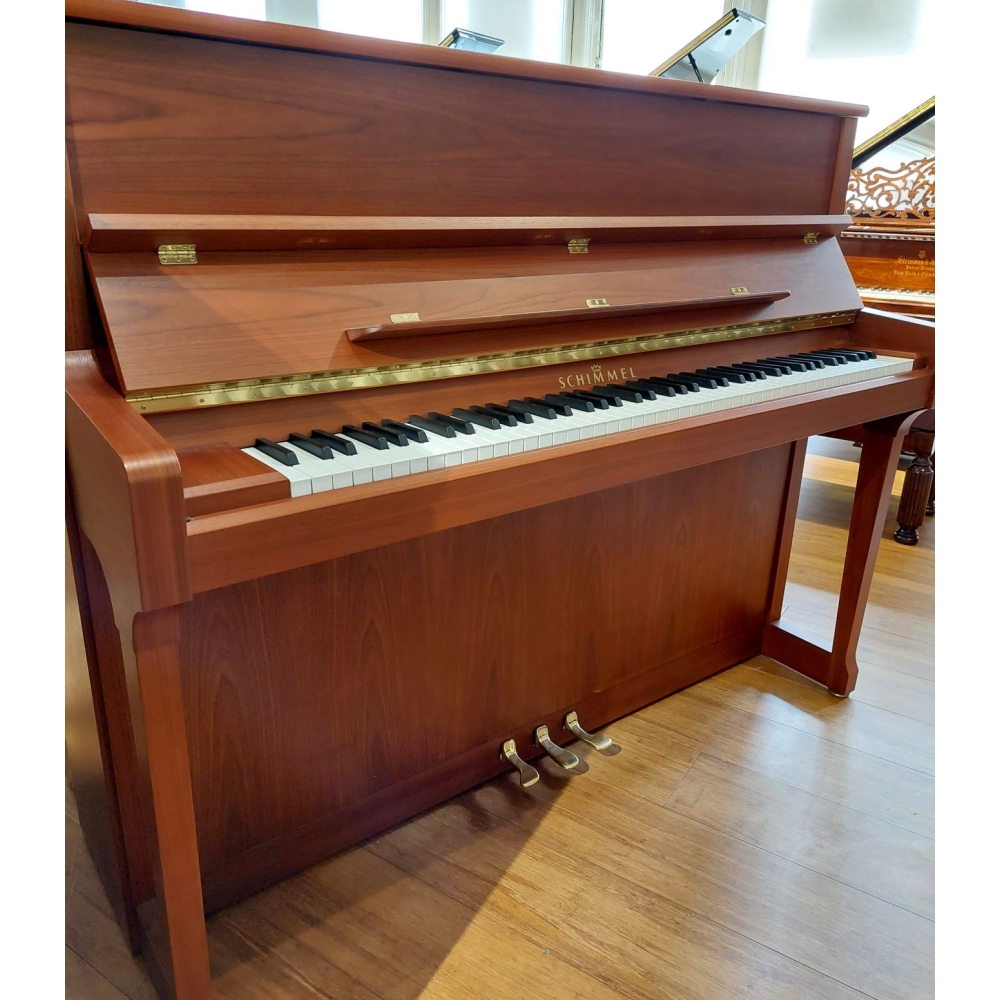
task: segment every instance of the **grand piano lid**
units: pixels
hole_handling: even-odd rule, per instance
[[[887,231],[908,231],[933,234],[935,211],[935,162],[934,147],[935,99],[932,97],[856,148],[853,155],[846,208],[856,226]]]
[[[904,162],[917,158],[933,157],[935,148],[935,97],[934,95],[854,148],[852,159],[852,169],[863,166],[884,165],[891,166],[897,162]]]

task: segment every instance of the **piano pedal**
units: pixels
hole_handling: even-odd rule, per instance
[[[516,749],[516,743],[512,738],[504,742],[501,748],[501,759],[507,760],[519,774],[520,783],[522,787],[530,787],[539,781],[539,772],[519,756]]]
[[[534,731],[534,742],[544,750],[554,760],[567,770],[576,769],[580,764],[580,759],[570,751],[560,747],[551,740],[547,726],[541,725]]]
[[[579,739],[600,752],[609,749],[615,744],[610,737],[594,735],[583,729],[579,723],[578,716],[574,710],[566,715],[563,727]]]

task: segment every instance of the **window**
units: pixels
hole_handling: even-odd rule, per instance
[[[932,6],[920,0],[769,0],[759,82],[761,90],[870,105],[869,117],[859,120],[857,138],[859,144],[933,95],[935,88],[932,68],[940,62],[940,52],[934,52]]]
[[[602,69],[646,75],[720,18],[725,12],[724,0],[689,0],[666,2],[662,0],[605,0]]]
[[[566,20],[566,2],[562,0],[505,0],[501,3],[494,0],[442,0],[442,37],[456,27],[466,28],[504,39],[504,45],[497,49],[496,54],[550,62],[564,62],[564,35]]]
[[[423,0],[380,0],[376,3],[362,3],[355,0],[318,0],[318,26],[323,29],[358,35],[418,43],[423,41]]]

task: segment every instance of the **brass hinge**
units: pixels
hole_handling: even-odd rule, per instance
[[[748,294],[748,288],[744,286],[735,286],[730,289],[732,295],[744,295]]]
[[[588,298],[586,302],[587,307],[607,307],[609,304],[606,298]]]
[[[568,249],[571,254],[576,253],[588,253],[590,238],[576,238],[568,241]]]
[[[400,313],[390,314],[391,323],[395,324],[415,322],[419,322],[420,318],[418,312],[408,312],[406,313]]]
[[[818,240],[819,233],[810,231],[804,234],[804,243],[809,244],[816,244]]]
[[[164,265],[183,264],[197,264],[196,248],[195,244],[166,244],[158,247],[158,255],[160,263]]]

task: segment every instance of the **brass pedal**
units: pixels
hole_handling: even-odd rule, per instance
[[[579,758],[571,752],[556,745],[550,738],[547,726],[543,725],[536,728],[534,735],[536,743],[554,760],[567,770],[576,768],[580,763]]]
[[[579,739],[599,751],[607,749],[614,745],[611,737],[593,735],[582,728],[579,723],[578,716],[575,711],[570,711],[564,721],[564,727]]]
[[[539,781],[539,772],[519,756],[516,749],[516,743],[512,738],[504,742],[501,749],[501,758],[506,760],[518,771],[521,787],[529,787]]]

